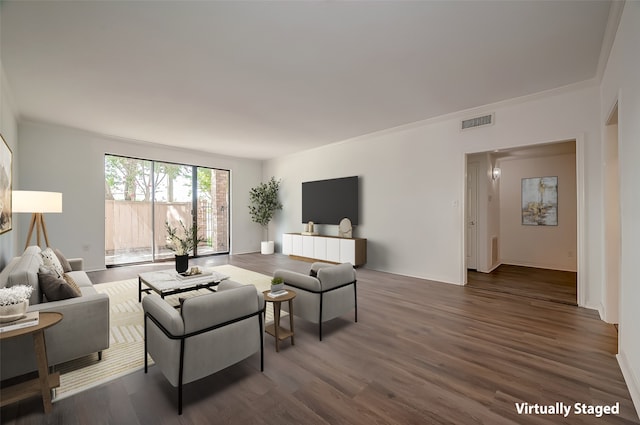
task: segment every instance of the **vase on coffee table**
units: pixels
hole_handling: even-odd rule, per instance
[[[184,255],[175,255],[175,261],[176,271],[179,273],[184,273],[188,270],[189,264],[189,258],[188,254]]]

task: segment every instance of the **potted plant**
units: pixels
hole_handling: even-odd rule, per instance
[[[282,278],[278,277],[274,277],[271,281],[271,292],[274,293],[284,289],[284,282]]]
[[[205,241],[205,239],[198,236],[198,228],[194,222],[188,229],[180,219],[181,235],[178,234],[178,227],[172,227],[167,220],[165,223],[165,227],[167,232],[167,247],[175,252],[176,270],[179,273],[185,273],[188,268],[188,259],[189,253],[193,251],[196,246],[201,242]]]
[[[269,240],[268,229],[268,225],[277,210],[282,210],[282,205],[278,199],[278,194],[281,181],[271,177],[267,183],[261,183],[250,190],[250,202],[249,209],[252,220],[262,226],[266,230],[267,240],[261,242],[261,254],[273,254],[274,250],[274,242]]]
[[[14,321],[22,317],[25,313],[29,305],[29,298],[33,290],[33,287],[26,285],[18,285],[6,288],[0,288],[0,321],[1,323]]]

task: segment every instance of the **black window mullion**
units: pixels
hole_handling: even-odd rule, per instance
[[[155,231],[156,227],[155,224],[156,218],[155,209],[155,197],[156,193],[155,186],[155,161],[150,161],[151,165],[151,212],[151,235],[152,239],[151,246],[151,261],[154,262],[156,261],[156,238]]]
[[[197,229],[199,228],[198,217],[197,202],[198,198],[198,192],[197,185],[198,181],[197,176],[197,166],[192,166],[192,220]],[[198,248],[197,244],[194,244],[193,256],[197,258],[198,252]],[[197,235],[193,235],[194,239]]]

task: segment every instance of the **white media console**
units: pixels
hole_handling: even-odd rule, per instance
[[[303,235],[299,233],[284,233],[282,240],[282,253],[286,255],[308,259],[339,263],[349,262],[355,266],[363,266],[366,262],[366,239],[356,238],[343,238],[330,236],[316,235]]]

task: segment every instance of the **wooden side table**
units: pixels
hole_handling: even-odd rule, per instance
[[[283,340],[290,337],[292,345],[295,345],[294,337],[293,300],[296,296],[296,292],[292,290],[287,289],[288,294],[277,297],[270,297],[270,290],[268,290],[263,292],[265,302],[269,302],[273,303],[274,317],[274,324],[265,327],[265,332],[275,337],[275,341],[276,351],[279,352],[279,341]],[[285,329],[280,326],[280,317],[281,303],[288,300],[289,314],[289,325],[290,329]]]
[[[63,316],[61,313],[53,312],[40,312],[38,325],[0,333],[0,341],[29,334],[33,335],[34,347],[38,369],[38,377],[29,381],[20,383],[2,390],[0,397],[0,406],[4,406],[33,396],[40,395],[42,396],[45,413],[49,413],[52,408],[51,393],[52,389],[60,386],[60,376],[58,372],[49,375],[49,371],[44,332],[44,330],[56,324],[62,320]]]

